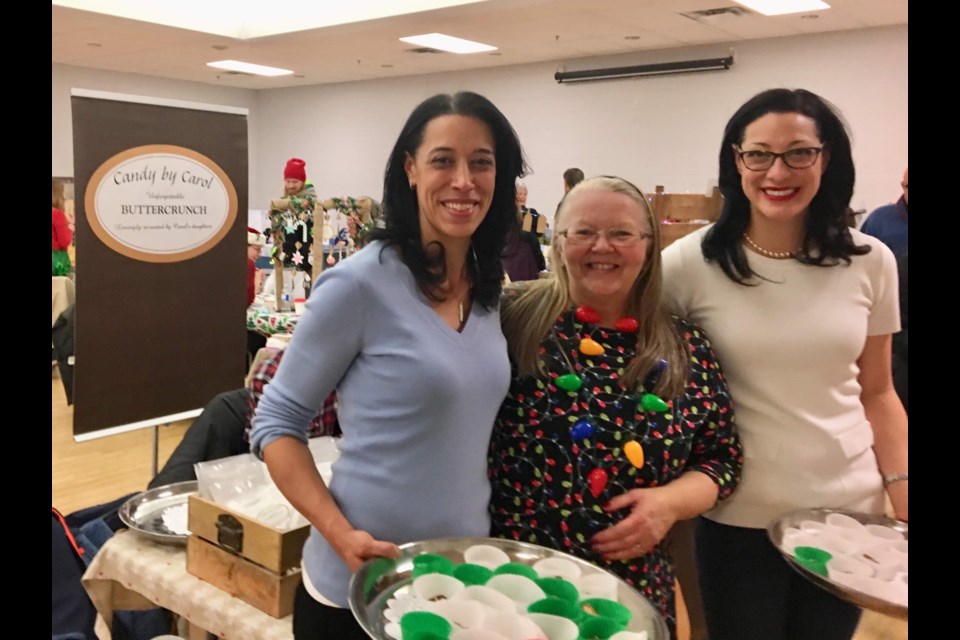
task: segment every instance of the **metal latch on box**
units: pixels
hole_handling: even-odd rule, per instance
[[[243,547],[243,525],[237,518],[229,514],[222,514],[218,516],[216,525],[218,533],[218,544],[241,554]]]

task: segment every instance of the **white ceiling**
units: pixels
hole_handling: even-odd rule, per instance
[[[907,0],[826,0],[833,8],[808,14],[767,17],[753,13],[730,0],[489,0],[480,3],[274,36],[242,40],[62,7],[52,6],[52,63],[131,73],[245,89],[267,89],[384,78],[548,61],[562,62],[578,58],[721,43],[893,25],[907,24]],[[497,52],[465,55],[412,52],[417,47],[398,41],[398,37],[437,32],[495,45]],[[208,61],[231,59],[295,70],[296,75],[271,78],[235,74],[205,66]],[[746,12],[739,16],[724,14],[694,19],[683,14],[733,6]],[[276,10],[285,11],[281,1]]]

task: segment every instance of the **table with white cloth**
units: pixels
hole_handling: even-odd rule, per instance
[[[55,324],[57,319],[65,309],[75,302],[75,284],[73,280],[68,277],[62,276],[52,276],[52,325]]]
[[[113,611],[118,610],[139,610],[160,607],[170,610],[190,622],[191,638],[200,637],[200,630],[206,630],[225,640],[292,640],[292,615],[277,619],[186,572],[186,547],[158,543],[125,529],[113,535],[98,552],[82,578],[83,585],[108,628],[112,625]],[[99,640],[107,640],[110,634],[102,629],[98,631]]]

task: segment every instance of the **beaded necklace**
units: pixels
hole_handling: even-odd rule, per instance
[[[644,390],[652,388],[666,369],[667,361],[661,359],[648,374],[643,383],[637,391],[626,396],[637,404],[637,409],[649,413],[659,413],[669,410],[669,405],[656,395]],[[575,319],[581,323],[581,329],[576,329],[579,340],[578,352],[587,356],[599,356],[606,352],[603,346],[590,336],[584,337],[582,331],[586,324],[597,324],[600,319],[599,314],[589,307],[581,306],[575,310]],[[556,344],[570,373],[559,376],[552,382],[559,388],[580,397],[580,392],[585,386],[585,375],[578,372],[578,368],[570,359],[553,327],[550,336]],[[636,439],[627,442],[622,449],[625,456],[634,467],[639,468],[643,467],[645,455],[640,441],[650,429],[650,420],[646,420],[646,428],[643,434],[636,430]],[[570,430],[570,436],[575,441],[586,440],[592,437],[596,430],[596,423],[589,415],[580,418],[574,422]],[[587,473],[587,480],[591,494],[598,498],[605,488],[608,480],[607,471],[598,467]],[[620,332],[635,333],[639,327],[637,320],[631,317],[624,317],[617,321],[615,328]],[[578,355],[577,364],[582,372],[588,368],[583,366]]]

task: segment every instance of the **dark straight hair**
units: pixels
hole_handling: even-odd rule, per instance
[[[730,279],[740,284],[748,284],[757,274],[750,268],[741,239],[749,224],[751,205],[743,190],[733,147],[741,145],[746,127],[768,113],[799,113],[815,121],[824,152],[820,162],[827,162],[818,191],[809,206],[801,249],[793,258],[805,264],[820,266],[834,266],[842,261],[849,264],[853,255],[862,255],[871,251],[868,245],[855,245],[849,230],[846,213],[853,193],[855,172],[847,128],[838,110],[826,100],[808,90],[779,88],[762,91],[741,106],[726,125],[719,155],[719,188],[724,198],[720,217],[704,238],[701,251],[707,261],[715,260]]]
[[[496,174],[494,193],[489,211],[471,238],[472,251],[468,254],[474,299],[488,310],[498,306],[503,275],[502,254],[509,228],[516,223],[516,179],[527,173],[527,166],[517,134],[502,112],[484,96],[471,92],[459,92],[454,94],[438,94],[420,103],[409,116],[390,154],[384,175],[383,208],[386,228],[372,230],[370,238],[383,240],[387,246],[396,245],[401,249],[402,259],[411,271],[420,289],[432,300],[444,299],[439,288],[446,279],[444,247],[438,242],[432,242],[425,248],[422,243],[417,192],[410,188],[404,165],[407,155],[413,157],[422,143],[426,126],[435,118],[447,115],[460,115],[478,119],[488,126],[493,136]]]

